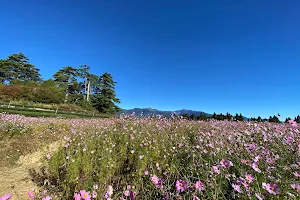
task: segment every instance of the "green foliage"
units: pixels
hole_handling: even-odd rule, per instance
[[[295,117],[294,121],[297,121],[295,122],[300,123],[300,116],[298,115],[299,116]]]
[[[57,84],[57,85],[61,90],[65,92],[65,102],[67,102],[68,98],[67,98],[69,94],[75,94],[79,93],[80,89],[79,85],[77,81],[76,77],[79,76],[79,73],[77,69],[70,66],[66,66],[58,71],[53,75],[54,79],[54,80]]]
[[[51,79],[46,81],[41,80],[38,68],[29,63],[29,59],[22,53],[9,55],[7,59],[0,59],[0,83],[2,84],[0,87],[0,100],[7,102],[17,100],[26,100],[26,101],[52,104],[69,103],[79,105],[84,108],[90,110],[94,110],[93,107],[102,113],[113,114],[121,109],[114,104],[121,102],[116,96],[114,89],[115,82],[113,80],[110,74],[106,73],[99,77],[99,76],[90,73],[90,66],[84,65],[79,69],[69,66],[64,67],[58,71],[53,76],[54,80]],[[88,99],[92,99],[93,103]]]
[[[38,89],[36,93],[35,100],[36,102],[47,103],[53,103],[58,104],[63,102],[64,93],[57,87],[55,81],[54,81],[51,79],[48,80],[43,82]]]
[[[40,75],[39,73],[39,69],[37,68],[33,65],[29,63],[29,59],[22,53],[17,53],[19,54],[13,54],[9,56],[6,60],[0,60],[0,68],[1,66],[0,75],[0,81],[3,83],[7,82],[9,83],[14,80],[25,81],[25,80],[36,81],[36,82],[41,81]]]
[[[277,116],[274,115],[273,118],[271,115],[269,118],[269,122],[280,123],[280,121]]]
[[[117,97],[116,99],[115,89],[114,85],[115,87],[116,82],[114,82],[112,76],[108,73],[103,73],[105,74],[101,75],[99,80],[101,87],[99,94],[95,94],[92,100],[92,102],[94,106],[98,111],[102,113],[113,114],[121,110],[118,106],[114,105],[117,103],[120,103],[120,101]]]

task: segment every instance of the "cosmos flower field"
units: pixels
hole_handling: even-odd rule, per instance
[[[31,118],[15,115],[8,115],[2,114],[0,120],[0,138],[12,138],[17,137],[21,140],[38,139],[40,146],[59,140],[63,145],[54,151],[46,153],[42,158],[45,167],[38,171],[33,178],[39,187],[37,191],[28,191],[28,199],[82,199],[86,200],[93,199],[225,199],[300,199],[300,127],[293,121],[285,124],[221,121],[190,121],[178,118],[165,119],[160,116],[146,117],[126,116],[110,119],[73,119]],[[10,194],[0,194],[5,196],[1,199],[9,199]]]

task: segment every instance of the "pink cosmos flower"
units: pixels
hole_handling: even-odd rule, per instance
[[[130,191],[129,190],[125,190],[127,191],[124,191],[123,195],[124,193],[124,196],[128,197],[130,195]]]
[[[236,184],[232,184],[233,189],[239,193],[243,193],[242,189],[241,189],[240,185]]]
[[[149,171],[147,170],[145,170],[144,173],[145,175],[149,175]]]
[[[220,171],[217,166],[212,166],[213,172],[217,174],[220,174]]]
[[[252,152],[253,151],[255,150],[256,146],[256,144],[249,144],[248,146],[248,150]]]
[[[274,164],[275,163],[275,159],[273,158],[267,157],[266,162],[270,164]]]
[[[246,179],[248,183],[252,183],[255,179],[253,175],[246,173],[245,175],[245,179]]]
[[[151,178],[151,180],[156,186],[158,184],[160,179],[155,175],[154,174]]]
[[[96,198],[97,197],[97,193],[98,192],[94,191],[92,193],[92,198]]]
[[[111,197],[113,193],[113,188],[110,184],[108,187],[107,194]]]
[[[151,181],[154,183],[157,188],[160,188],[162,185],[162,179],[159,178],[155,175],[151,177]]]
[[[229,168],[233,166],[233,164],[230,160],[224,159],[220,162],[220,163],[222,167],[227,168]]]
[[[257,200],[263,200],[264,198],[262,194],[256,193],[255,192],[255,196],[259,199]]]
[[[81,198],[80,194],[76,193],[74,193],[74,200],[80,200]]]
[[[226,179],[230,181],[230,179],[232,175],[230,174],[226,174],[224,175]]]
[[[293,127],[297,127],[297,122],[294,121],[294,120],[290,120],[288,121],[291,126]]]
[[[197,181],[195,184],[195,188],[199,191],[204,191],[205,190],[205,186],[201,181]]]
[[[291,184],[291,186],[293,189],[297,191],[297,193],[300,193],[300,184]]]
[[[51,200],[53,198],[49,196],[47,196],[42,199],[43,200]]]
[[[254,159],[254,162],[258,162],[261,158],[261,155],[257,155]]]
[[[257,172],[260,173],[261,171],[258,167],[258,163],[257,162],[253,162],[251,167]]]
[[[294,174],[293,172],[294,176],[299,178],[300,177],[300,173],[298,172],[294,172]]]
[[[90,200],[91,199],[90,192],[84,190],[80,190],[80,194],[82,199],[86,200]]]
[[[276,184],[272,183],[262,183],[263,188],[269,192],[271,194],[277,195],[279,193],[279,189]]]
[[[193,198],[193,200],[200,200],[200,198],[194,195]]]
[[[176,183],[176,188],[177,192],[183,192],[187,189],[187,185],[186,181],[182,180],[177,180]]]
[[[33,191],[30,191],[27,193],[29,198],[32,199],[34,199],[35,196]]]
[[[9,200],[12,196],[12,194],[10,193],[8,194],[1,197],[0,196],[0,200]]]

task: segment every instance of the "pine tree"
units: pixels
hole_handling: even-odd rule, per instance
[[[258,115],[257,121],[260,122],[262,121],[262,118],[259,116]]]
[[[9,70],[9,66],[7,60],[4,60],[0,59],[0,83],[10,82],[8,81],[10,81],[11,73],[12,73],[10,69]]]
[[[189,119],[194,120],[198,119],[196,118],[198,117],[194,114],[191,114],[189,118]]]
[[[280,121],[278,117],[274,115],[273,118],[273,122],[276,123],[280,123]]]
[[[9,56],[6,60],[0,60],[0,80],[3,84],[5,82],[9,83],[14,80],[23,81],[27,80],[31,81],[40,82],[41,80],[39,72],[39,69],[37,68],[33,65],[29,63],[29,59],[22,53],[17,53],[19,54],[13,54]]]
[[[78,71],[77,69],[70,66],[66,66],[68,67],[65,67],[56,72],[53,76],[54,77],[54,81],[58,83],[57,84],[65,93],[65,102],[69,101],[68,100],[68,96],[71,94],[75,94],[79,93],[80,87],[79,88],[79,83],[77,82],[77,78],[79,75]]]
[[[244,118],[240,112],[239,119],[239,121],[244,121]]]
[[[99,112],[104,113],[113,114],[121,110],[118,106],[115,105],[115,103],[120,103],[120,99],[116,98],[115,90],[115,86],[116,82],[114,82],[112,76],[108,73],[103,73],[105,74],[101,75],[99,80],[101,85],[100,89],[99,94],[95,94],[93,99],[92,102],[94,106]]]
[[[214,112],[212,116],[213,119],[217,119],[217,116],[215,112]]]

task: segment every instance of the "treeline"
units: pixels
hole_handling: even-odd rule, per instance
[[[237,114],[234,116],[229,113],[226,113],[226,115],[213,113],[213,115],[207,115],[202,113],[198,116],[194,114],[190,114],[192,115],[185,114],[181,115],[184,119],[195,120],[200,120],[204,121],[206,120],[213,119],[223,121],[223,120],[234,121],[243,121],[245,120],[244,116],[241,115],[243,114]]]
[[[226,113],[226,115],[222,114],[223,113],[219,114],[214,113],[213,115],[209,116],[210,115],[201,114],[198,116],[194,114],[189,115],[187,114],[180,115],[185,119],[192,120],[197,120],[206,121],[211,119],[223,121],[223,120],[232,121],[249,121],[262,122],[266,122],[281,123],[281,122],[278,117],[274,115],[273,117],[271,116],[270,115],[269,119],[265,118],[263,119],[259,116],[256,118],[246,118],[241,114],[237,114],[234,116],[229,113]],[[299,115],[293,120],[296,121],[298,123],[300,123],[300,117]],[[286,118],[285,123],[288,123],[291,118]]]
[[[121,110],[116,104],[121,102],[116,96],[115,89],[116,82],[114,82],[111,74],[105,73],[99,76],[90,73],[90,66],[86,65],[83,65],[78,68],[70,66],[65,66],[56,72],[50,80],[42,80],[40,70],[28,61],[30,60],[22,53],[9,55],[6,59],[0,59],[0,100],[5,102],[15,100],[23,100],[42,103],[53,104],[67,103],[74,104],[88,108],[96,108],[99,112],[112,114]]]

